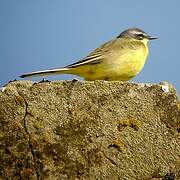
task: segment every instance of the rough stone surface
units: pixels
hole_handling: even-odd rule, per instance
[[[0,179],[60,179],[64,180],[73,179],[96,179],[100,180],[113,179],[120,179],[127,180],[135,179],[139,180],[143,179],[180,179],[180,105],[174,88],[169,84],[155,84],[157,85],[114,82],[97,81],[93,82],[69,81],[34,83],[30,81],[19,81],[9,83],[5,88],[1,88],[0,95]]]

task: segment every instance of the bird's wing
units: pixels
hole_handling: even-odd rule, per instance
[[[100,63],[102,58],[102,54],[100,53],[98,54],[93,54],[86,57],[79,61],[74,63],[67,66],[65,67],[68,68],[77,67],[78,66],[90,64],[96,64]]]
[[[65,67],[67,68],[71,68],[83,65],[96,64],[97,64],[101,63],[104,58],[104,53],[108,52],[110,50],[109,47],[111,43],[112,45],[113,41],[114,40],[107,42],[99,47],[99,48],[96,49],[87,56],[81,60],[72,64],[71,64]]]

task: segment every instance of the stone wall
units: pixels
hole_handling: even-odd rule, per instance
[[[180,179],[180,105],[174,88],[169,84],[142,84],[115,82],[97,81],[93,82],[77,81],[65,81],[34,83],[30,81],[18,81],[10,83],[1,89],[0,94],[0,179],[61,179],[65,180],[72,179],[129,179],[164,179],[173,178]]]

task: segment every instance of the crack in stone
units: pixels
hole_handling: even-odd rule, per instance
[[[26,117],[28,113],[27,111],[28,107],[28,103],[27,102],[23,96],[20,96],[23,98],[25,105],[25,114],[23,118],[23,126],[28,137],[28,142],[30,150],[32,157],[35,170],[37,179],[39,180],[40,179],[39,176],[38,171],[36,167],[35,155],[32,144],[31,143],[30,138],[31,140],[30,133],[28,131],[26,124]]]
[[[98,87],[96,83],[96,81],[94,81],[94,84],[97,90],[96,89],[97,93],[97,100],[98,98],[97,103],[98,103],[97,106],[98,104],[98,109],[97,113],[100,117],[100,110],[101,104],[100,106],[99,98],[100,94],[98,92]]]
[[[68,116],[72,115],[71,114],[71,111],[69,106],[70,104],[71,97],[72,91],[75,85],[76,80],[74,83],[73,81],[73,79],[70,85],[71,89],[70,87],[68,94],[67,92],[68,96],[67,103],[68,107],[67,105],[68,109]],[[67,85],[66,83],[66,86],[69,86],[69,84]]]
[[[117,166],[117,163],[113,160],[110,158],[106,156],[104,157],[107,158],[111,163],[112,164],[116,166]]]

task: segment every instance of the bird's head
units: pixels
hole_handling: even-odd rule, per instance
[[[130,28],[132,29],[128,29],[122,32],[117,38],[128,38],[140,41],[144,41],[142,42],[146,43],[150,40],[157,39],[158,37],[151,36],[146,33],[142,30],[137,28]]]

